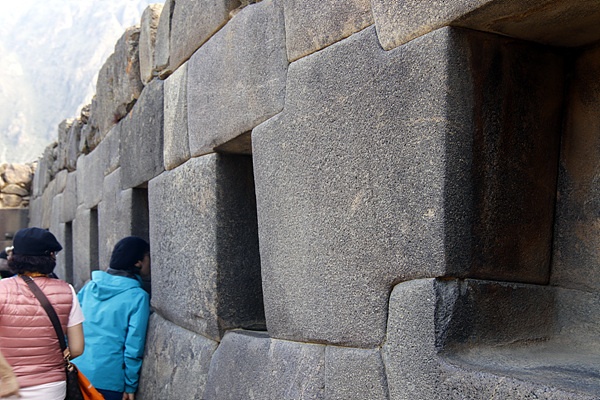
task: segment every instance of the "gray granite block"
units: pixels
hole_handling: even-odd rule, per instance
[[[325,353],[325,398],[329,400],[363,399],[376,400],[388,399],[388,393],[385,369],[379,349],[360,349],[331,346],[326,346]]]
[[[78,160],[77,165],[78,182],[77,187],[77,199],[79,204],[89,208],[95,207],[102,200],[102,187],[104,179],[104,173],[107,165],[106,150],[106,146],[99,146],[90,153],[86,155],[81,155]]]
[[[96,209],[89,209],[83,206],[77,207],[76,217],[72,224],[73,234],[73,285],[77,291],[91,278],[91,271],[99,269],[98,250],[98,218]]]
[[[67,182],[68,171],[65,169],[59,171],[56,175],[54,179],[56,181],[55,186],[55,191],[57,194],[62,193],[65,189]]]
[[[355,33],[373,24],[373,18],[371,10],[371,2],[367,0],[344,0],[308,1],[284,0],[286,41],[288,60],[293,61],[322,49]]]
[[[171,19],[175,2],[174,0],[166,0],[164,3],[163,8],[160,15],[156,33],[154,60],[154,72],[157,73],[162,78],[163,78],[172,72],[169,69],[169,48],[171,24]]]
[[[68,168],[67,167],[68,137],[68,134],[74,122],[74,119],[65,119],[59,123],[58,128],[58,144],[57,153],[58,169],[60,170]]]
[[[159,174],[164,170],[163,155],[163,81],[155,80],[147,85],[142,94],[131,111],[121,123],[120,158],[122,186],[123,189],[136,187],[145,183]]]
[[[174,168],[186,161],[190,158],[188,126],[187,87],[187,63],[183,63],[164,83],[164,146],[163,153],[165,169],[169,170]]]
[[[204,393],[211,359],[219,343],[180,327],[164,319],[157,313],[153,313],[150,318],[146,343],[146,348],[142,368],[139,387],[136,397],[141,400],[162,399],[204,399]]]
[[[69,172],[72,172],[76,170],[77,159],[81,153],[79,149],[81,134],[82,129],[84,125],[80,118],[76,118],[73,122],[68,132],[66,140],[67,140],[66,149],[66,167]]]
[[[42,223],[43,215],[43,205],[42,207],[43,200],[41,196],[36,198],[32,198],[30,202],[29,209],[29,218],[28,227],[41,227]]]
[[[49,229],[52,220],[53,206],[52,207],[54,196],[57,194],[55,189],[56,187],[56,180],[50,181],[43,194],[41,198],[42,200],[42,218],[40,228]]]
[[[154,78],[154,56],[157,31],[159,20],[163,6],[162,4],[151,4],[143,11],[140,24],[139,55],[140,77],[144,85]]]
[[[598,240],[600,233],[600,227],[597,223],[597,217],[600,210],[600,197],[598,152],[600,140],[597,134],[600,124],[597,117],[597,111],[600,104],[600,92],[595,83],[595,74],[600,72],[600,48],[596,47],[583,53],[576,59],[573,77],[567,96],[565,131],[562,140],[562,149],[560,159],[558,188],[551,282],[556,285],[590,291],[598,291],[600,287],[600,249]]]
[[[138,51],[140,30],[139,25],[127,29],[115,46],[115,50],[100,69],[96,86],[96,94],[91,106],[90,119],[92,130],[97,129],[101,138],[105,136],[113,125],[126,116],[134,102],[139,97],[144,86],[140,78],[139,55]]]
[[[225,334],[212,359],[204,399],[209,400],[244,399],[254,398],[288,400],[325,399],[325,383],[324,379],[325,359],[325,346],[321,345],[292,342],[272,339],[265,333],[246,331],[232,331]]]
[[[68,173],[65,187],[63,193],[62,210],[60,210],[60,222],[64,223],[72,221],[75,217],[78,205],[77,196],[77,171]]]
[[[49,152],[45,151],[41,156],[40,156],[33,179],[32,186],[32,194],[34,198],[42,195],[46,187],[52,178],[51,173],[51,168],[53,161]]]
[[[195,53],[188,63],[188,120],[190,151],[193,157],[212,152],[214,148],[227,142],[252,129],[259,124],[282,110],[285,97],[285,83],[287,67],[283,11],[278,1],[265,0],[245,7],[220,31]]]
[[[104,176],[108,175],[120,167],[120,153],[121,131],[121,123],[119,123],[112,127],[112,128],[99,144],[98,147],[100,148],[99,152],[104,154],[105,159],[103,172]]]
[[[174,3],[171,19],[170,28],[169,51],[169,69],[172,71],[176,70],[182,64],[219,29],[226,24],[229,18],[229,12],[238,6],[239,2],[235,0],[177,0]]]
[[[152,281],[152,304],[162,316],[177,324],[214,340],[219,340],[224,330],[238,327],[253,328],[264,327],[264,319],[254,191],[251,157],[241,156],[224,156],[215,154],[192,159],[173,170],[165,172],[149,182],[150,234],[153,264]]]
[[[368,348],[380,344],[385,331],[386,301],[393,283],[418,277],[459,276],[542,283],[548,280],[557,156],[562,65],[554,51],[499,37],[458,29],[441,29],[388,52],[380,48],[373,27],[289,65],[285,111],[252,130],[267,325],[273,337],[302,341],[314,341]],[[511,103],[500,101],[514,92]]]

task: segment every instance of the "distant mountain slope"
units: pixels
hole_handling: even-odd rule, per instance
[[[114,45],[127,27],[138,24],[142,13],[148,4],[165,1],[135,0],[48,0],[42,2],[36,0],[20,0],[9,7],[5,7],[0,15],[0,64],[4,68],[0,78],[0,162],[28,162],[37,159],[45,147],[57,137],[57,126],[63,119],[77,116],[81,106],[89,102],[94,92],[97,74],[103,63],[114,50]]]

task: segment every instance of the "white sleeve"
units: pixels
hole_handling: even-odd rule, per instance
[[[84,317],[77,296],[73,287],[69,285],[71,289],[72,293],[72,306],[67,325],[67,327],[71,327],[81,323],[84,321]]]

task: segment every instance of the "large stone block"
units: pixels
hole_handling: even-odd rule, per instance
[[[99,144],[96,151],[103,154],[104,160],[103,166],[104,168],[103,172],[104,176],[108,175],[120,167],[120,155],[121,133],[121,128],[122,124],[118,123],[113,127]]]
[[[220,28],[227,23],[229,16],[229,12],[239,5],[238,0],[178,0],[174,2],[170,25],[169,60],[169,70],[174,71],[182,64]]]
[[[73,122],[67,134],[66,153],[66,167],[69,172],[75,171],[77,164],[77,160],[81,152],[79,148],[82,128],[83,128],[83,123],[80,118],[76,118]]]
[[[164,83],[164,147],[163,151],[165,169],[169,170],[174,168],[186,161],[190,158],[188,126],[187,85],[187,63],[183,63]]]
[[[550,50],[491,35],[462,30],[442,29],[386,53],[379,45],[373,28],[369,28],[289,66],[285,111],[254,129],[253,138],[261,252],[267,322],[271,336],[290,340],[324,342],[369,348],[380,344],[385,330],[386,302],[393,283],[417,277],[460,276],[542,283],[548,280],[562,87],[562,60]],[[513,102],[500,100],[509,94]]]
[[[52,178],[51,173],[51,168],[53,161],[49,152],[45,151],[42,155],[38,160],[37,167],[33,178],[32,191],[33,197],[38,197],[42,195],[46,187]]]
[[[76,217],[72,224],[73,240],[73,285],[77,291],[91,278],[91,271],[99,269],[98,248],[98,214],[96,209],[89,209],[81,206],[77,208]]]
[[[174,0],[166,0],[163,6],[160,16],[156,34],[154,61],[154,71],[162,78],[173,72],[169,69],[169,48],[171,24],[171,19],[175,2]]]
[[[75,218],[76,212],[78,206],[77,195],[77,171],[68,173],[66,185],[63,191],[63,195],[62,210],[60,210],[60,215],[59,219],[61,223],[71,222]]]
[[[31,199],[29,209],[29,218],[28,227],[41,227],[43,218],[43,197],[39,197]]]
[[[285,85],[287,66],[283,11],[278,1],[265,0],[265,1],[245,7],[220,31],[195,53],[188,63],[188,115],[190,151],[193,156],[209,153],[216,147],[225,143],[252,129],[259,124],[282,110],[285,96]]]
[[[204,399],[208,400],[247,399],[255,397],[263,399],[297,400],[306,399],[325,399],[325,382],[324,378],[325,362],[325,345],[297,343],[272,339],[265,333],[245,331],[233,331],[226,333],[212,359]]]
[[[588,291],[598,291],[600,287],[600,227],[597,223],[597,217],[600,212],[600,187],[598,183],[600,176],[600,164],[599,160],[600,138],[598,134],[600,127],[599,117],[600,93],[595,74],[600,73],[600,47],[585,52],[576,60],[572,79],[568,94],[565,129],[562,139],[562,144],[556,213],[555,235],[553,251],[552,284],[561,286],[576,288]]]
[[[224,156],[215,154],[192,159],[175,169],[164,173],[149,182],[150,234],[153,264],[152,279],[152,304],[163,317],[185,328],[219,341],[224,330],[238,327],[251,328],[264,328],[264,319],[254,191],[251,158],[243,156]]]
[[[58,126],[58,147],[57,152],[58,170],[67,169],[68,138],[68,134],[74,122],[74,119],[64,119]]]
[[[139,54],[140,76],[143,83],[145,84],[154,78],[154,58],[156,37],[159,20],[163,6],[162,4],[151,4],[142,12],[139,45]]]
[[[204,399],[204,393],[208,375],[210,362],[213,354],[217,348],[218,343],[195,333],[180,327],[164,319],[157,313],[153,313],[150,318],[144,359],[142,367],[139,389],[136,396],[142,400],[163,399]]]
[[[54,196],[57,194],[55,189],[56,185],[56,181],[52,179],[49,183],[44,192],[42,196],[42,218],[40,228],[49,229],[52,220],[53,206],[52,207]]]
[[[102,139],[111,127],[124,117],[129,111],[144,87],[140,78],[139,55],[138,51],[140,30],[139,25],[127,29],[115,46],[115,50],[100,69],[96,86],[96,94],[91,106],[90,123],[92,127],[97,129]]]
[[[102,187],[104,179],[104,173],[107,165],[106,150],[106,146],[99,146],[90,153],[86,155],[81,155],[78,160],[77,165],[78,182],[77,183],[77,198],[79,205],[83,205],[87,208],[95,208],[102,198]]]
[[[55,191],[58,195],[58,193],[62,193],[65,189],[67,183],[68,171],[66,170],[60,170],[56,175],[54,180],[56,181],[55,186]]]
[[[120,156],[122,187],[124,189],[135,187],[143,184],[155,177],[164,170],[163,153],[163,81],[155,80],[147,85],[139,99],[131,111],[121,123],[121,133]]]
[[[370,0],[342,0],[310,1],[284,0],[285,20],[285,28],[288,60],[293,61],[322,49],[365,28],[373,23]]]

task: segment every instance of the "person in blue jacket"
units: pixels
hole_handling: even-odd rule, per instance
[[[130,236],[122,239],[115,245],[110,261],[110,267],[105,271],[93,271],[91,280],[77,293],[85,318],[83,325],[85,341],[85,351],[74,363],[107,400],[134,400],[138,386],[149,316],[149,294],[143,289],[141,276],[150,276],[150,252],[149,243],[138,237]]]

